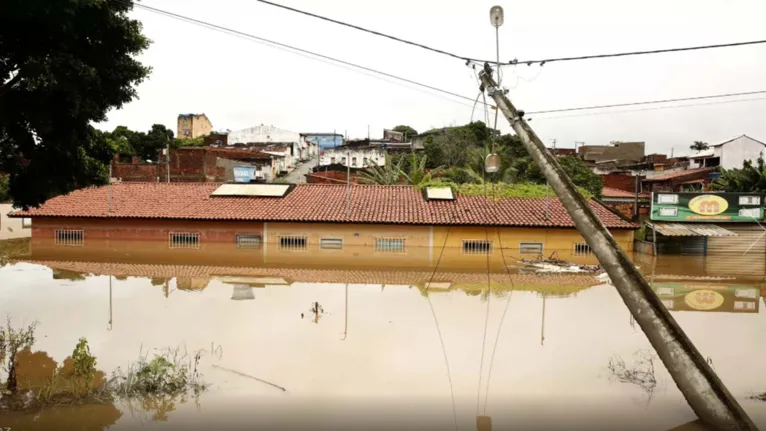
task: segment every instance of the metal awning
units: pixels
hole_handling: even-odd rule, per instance
[[[653,228],[659,233],[666,236],[698,236],[713,237],[734,236],[738,236],[737,234],[719,226],[714,224],[704,223],[647,223],[648,227]]]

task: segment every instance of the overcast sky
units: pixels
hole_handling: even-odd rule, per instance
[[[234,130],[264,124],[298,132],[335,132],[366,138],[368,124],[373,138],[382,136],[382,129],[405,123],[420,131],[452,124],[465,124],[471,119],[471,102],[292,53],[136,8],[132,15],[144,23],[144,33],[154,42],[140,59],[154,71],[138,89],[139,99],[109,114],[108,121],[98,126],[110,130],[121,124],[140,131],[160,122],[175,131],[178,113],[206,113],[216,130]],[[495,58],[494,30],[489,21],[489,8],[497,3],[505,8],[505,24],[500,30],[500,56],[505,61],[677,47],[766,39],[764,0],[646,0],[639,2],[604,0],[518,0],[509,2],[456,0],[275,0],[285,4],[469,57]],[[766,90],[766,44],[682,53],[664,54],[504,68],[504,84],[517,107],[528,111],[761,90]],[[473,72],[462,61],[249,0],[144,0],[140,3],[356,63],[473,98],[479,93]],[[555,118],[533,117],[532,126],[549,145],[555,137],[559,147],[573,147],[575,141],[602,145],[614,140],[647,142],[648,152],[687,154],[694,139],[712,143],[741,133],[766,142],[766,99],[746,102],[601,115],[550,114]],[[504,133],[511,130],[502,118],[498,122]],[[483,119],[484,111],[478,107],[473,119]],[[733,99],[766,98],[762,95]]]

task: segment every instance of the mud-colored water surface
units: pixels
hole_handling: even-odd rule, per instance
[[[81,337],[86,337],[101,369],[107,373],[136,359],[141,352],[177,346],[187,352],[205,351],[201,363],[203,378],[212,387],[199,397],[131,400],[105,404],[63,405],[23,412],[0,412],[0,428],[25,429],[299,429],[477,429],[477,417],[490,417],[492,429],[634,429],[669,430],[697,420],[612,286],[600,284],[592,274],[535,274],[491,272],[492,292],[487,292],[488,273],[478,265],[474,270],[370,268],[282,265],[263,266],[225,265],[225,256],[216,255],[214,264],[132,256],[122,259],[33,253],[0,269],[0,316],[8,315],[17,323],[39,321],[34,349],[61,363]],[[766,429],[766,403],[749,398],[765,391],[766,319],[760,281],[751,276],[744,279],[692,280],[657,280],[657,289],[679,323],[757,424]],[[665,273],[682,264],[654,265]],[[640,262],[647,275],[652,262]]]

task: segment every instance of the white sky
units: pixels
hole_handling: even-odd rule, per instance
[[[351,137],[366,137],[369,124],[372,137],[381,137],[382,129],[405,123],[419,130],[470,121],[471,103],[388,79],[329,64],[136,8],[132,15],[144,23],[144,32],[154,42],[140,59],[154,71],[138,89],[139,99],[112,113],[101,128],[110,130],[119,124],[142,131],[159,122],[175,131],[177,114],[206,112],[215,129],[238,129],[264,124],[299,132],[346,132]],[[700,45],[766,39],[763,21],[766,11],[764,0],[646,0],[639,2],[604,0],[517,0],[513,2],[434,0],[276,0],[281,3],[404,38],[469,57],[490,59],[495,57],[494,29],[489,22],[489,8],[497,3],[505,8],[505,24],[500,30],[502,61],[520,60]],[[504,69],[504,84],[517,107],[528,111],[761,90],[766,90],[766,44],[692,52],[558,63]],[[142,4],[191,17],[370,67],[471,97],[479,93],[471,70],[461,61],[249,0],[142,0]],[[548,144],[556,137],[559,147],[573,147],[576,141],[602,145],[614,140],[647,142],[647,152],[687,154],[694,139],[715,142],[741,133],[766,142],[766,99],[748,102],[567,118],[533,119],[531,125]],[[498,122],[504,132],[511,130],[502,118]],[[483,118],[483,111],[477,108],[475,119]]]

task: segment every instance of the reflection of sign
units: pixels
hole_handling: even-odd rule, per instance
[[[758,313],[759,307],[759,286],[697,283],[693,284],[671,283],[654,283],[653,288],[665,306],[671,310],[680,311],[722,312],[751,313]]]
[[[233,167],[233,174],[236,182],[246,183],[251,181],[254,177],[255,173],[255,168],[247,166],[242,166],[238,167]]]
[[[688,206],[691,211],[697,214],[704,215],[717,215],[725,212],[728,208],[728,202],[724,199],[718,196],[712,195],[705,195],[701,196],[698,196],[690,200]]]
[[[687,294],[684,299],[685,303],[690,307],[696,310],[707,311],[719,308],[724,302],[724,298],[720,293],[710,290],[698,290]]]
[[[762,195],[757,193],[690,193],[656,192],[651,195],[651,220],[658,221],[685,222],[751,222],[763,220],[764,215]]]

